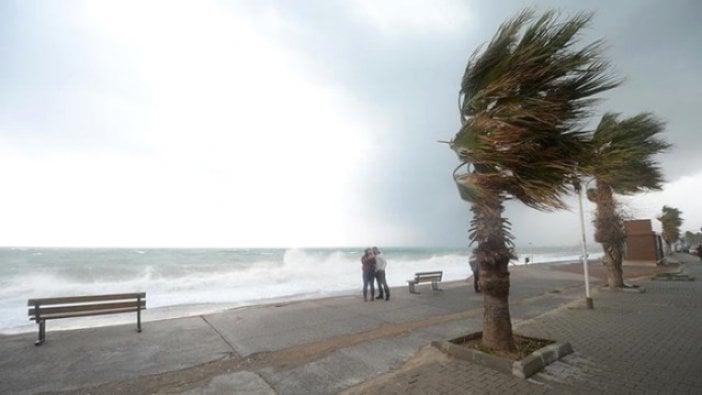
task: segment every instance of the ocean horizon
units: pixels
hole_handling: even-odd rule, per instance
[[[320,248],[151,248],[9,247],[0,247],[0,334],[18,333],[36,330],[36,325],[27,318],[27,300],[33,298],[135,292],[147,292],[147,309],[144,313],[144,321],[203,314],[236,307],[360,293],[362,284],[360,262],[364,247]],[[387,280],[391,287],[406,286],[406,281],[419,271],[443,270],[445,281],[464,280],[473,275],[467,262],[472,247],[387,247],[382,249],[388,261]],[[527,257],[531,263],[567,263],[580,261],[580,246],[528,247],[514,248],[517,259],[511,264],[522,265]],[[129,313],[109,316],[91,317],[51,321],[50,326],[55,330],[129,323],[135,320]],[[601,256],[601,252],[589,253],[590,258]]]

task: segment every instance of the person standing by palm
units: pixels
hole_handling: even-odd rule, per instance
[[[471,255],[469,262],[473,275],[473,281],[475,293],[479,293],[481,292],[480,285],[480,276],[479,278],[480,269],[478,260],[475,257],[475,255]],[[527,264],[528,262],[528,257],[527,259]]]
[[[385,295],[385,301],[389,300],[390,294],[390,290],[386,281],[386,275],[385,271],[387,264],[387,262],[382,253],[377,247],[373,247],[373,253],[375,260],[375,276],[378,284],[379,294],[379,298],[383,300],[383,295]]]

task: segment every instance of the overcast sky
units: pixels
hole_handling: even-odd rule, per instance
[[[1,1],[0,6],[0,246],[151,246],[284,247],[381,245],[406,246],[465,246],[470,213],[468,204],[460,200],[451,175],[458,161],[451,149],[437,141],[452,139],[459,127],[457,92],[468,57],[480,44],[490,40],[501,22],[533,4],[528,1],[411,0],[225,1]],[[572,1],[539,1],[537,11],[556,5],[566,16],[582,10],[597,13],[582,42],[603,38],[607,44],[606,55],[627,83],[606,95],[591,119],[594,125],[605,110],[628,115],[650,110],[667,122],[665,137],[675,148],[659,157],[668,181],[664,191],[625,199],[627,211],[636,218],[655,218],[664,204],[683,210],[683,230],[698,230],[702,224],[702,134],[695,116],[702,102],[702,2],[691,0]],[[511,202],[507,210],[518,245],[573,245],[578,243],[578,211],[545,214]],[[586,205],[587,223],[591,221],[593,207]]]

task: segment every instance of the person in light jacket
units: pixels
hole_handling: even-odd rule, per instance
[[[379,294],[379,298],[383,299],[384,296],[386,301],[390,299],[390,290],[387,283],[386,278],[386,270],[387,262],[382,253],[377,247],[373,247],[373,252],[375,259],[375,276],[378,284]]]

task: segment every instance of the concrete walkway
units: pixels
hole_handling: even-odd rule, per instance
[[[510,307],[516,333],[571,342],[577,352],[525,381],[486,368],[450,358],[426,346],[432,341],[447,339],[480,330],[482,319],[482,297],[473,293],[472,282],[444,283],[442,292],[432,292],[429,286],[420,286],[421,295],[409,295],[406,287],[393,289],[391,301],[364,302],[359,295],[237,309],[215,314],[145,323],[143,333],[135,334],[133,325],[52,332],[49,325],[46,345],[34,347],[35,333],[0,337],[0,394],[68,393],[93,394],[143,393],[220,394],[243,393],[269,394],[392,393],[444,393],[639,392],[643,389],[665,392],[702,392],[702,375],[692,373],[702,366],[700,281],[688,282],[640,281],[649,291],[643,294],[595,292],[595,310],[584,310],[583,276],[542,264],[511,268],[512,280]],[[702,279],[702,267],[696,261],[682,266]]]
[[[438,393],[557,394],[572,393],[643,394],[698,394],[702,393],[702,279],[702,265],[698,258],[676,253],[675,260],[682,263],[681,268],[684,274],[696,277],[697,281],[650,281],[638,282],[646,288],[646,293],[611,292],[600,290],[594,294],[595,310],[585,309],[583,301],[570,304],[515,325],[515,332],[524,335],[570,342],[576,351],[525,381],[468,362],[446,357],[432,349],[423,350],[422,364],[409,366],[350,390],[348,393],[414,394]]]

